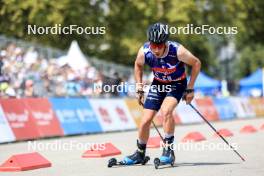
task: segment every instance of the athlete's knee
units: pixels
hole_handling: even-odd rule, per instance
[[[164,121],[171,120],[173,117],[173,110],[172,110],[168,108],[162,108],[161,110],[161,114],[164,119]]]
[[[141,122],[141,126],[140,124],[141,128],[149,128],[151,124],[152,118],[148,117],[150,118],[143,118]]]

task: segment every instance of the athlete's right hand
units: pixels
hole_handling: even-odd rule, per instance
[[[138,104],[142,106],[143,106],[144,102],[144,91],[142,89],[138,89],[140,90],[137,90],[136,94],[137,93]]]

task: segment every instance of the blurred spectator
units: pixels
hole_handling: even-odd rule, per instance
[[[2,75],[2,67],[3,67],[4,63],[3,63],[3,57],[2,57],[2,54],[0,55],[0,75]],[[1,52],[2,53],[2,52]]]
[[[118,96],[119,94],[118,86],[121,84],[122,80],[118,73],[116,71],[113,76],[112,82],[113,88],[114,89],[112,94],[114,95],[112,96]]]
[[[109,96],[127,96],[126,92],[118,93],[117,87],[109,93],[104,93],[99,89],[95,89],[95,84],[100,85],[113,85],[118,86],[122,83],[126,83],[128,79],[121,78],[119,74],[113,70],[110,71],[113,73],[111,77],[103,75],[101,71],[96,70],[94,66],[88,66],[83,70],[73,70],[68,64],[61,65],[56,59],[50,58],[42,58],[40,54],[32,47],[27,50],[17,46],[13,43],[9,43],[6,48],[0,51],[0,97],[38,97],[61,96],[83,96],[96,97],[104,95]]]
[[[25,85],[24,96],[27,97],[33,97],[34,96],[34,92],[33,81],[31,80],[26,80]]]

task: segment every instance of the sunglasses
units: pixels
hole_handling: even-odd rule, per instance
[[[153,49],[157,49],[155,48],[161,49],[166,45],[164,43],[160,44],[150,43],[150,48]]]

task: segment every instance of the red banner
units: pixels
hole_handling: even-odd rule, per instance
[[[31,114],[24,103],[23,100],[19,99],[1,99],[0,102],[2,106],[3,110],[13,132],[16,137],[17,141],[18,140],[32,139],[40,137],[37,127]]]
[[[204,115],[206,119],[212,121],[217,120],[219,119],[219,115],[215,106],[214,105],[213,100],[209,97],[205,97],[207,98],[201,98],[195,99],[197,106],[202,115]]]
[[[61,136],[63,135],[63,131],[57,118],[54,111],[53,112],[52,107],[48,100],[49,99],[41,98],[25,98],[23,100],[27,108],[31,114],[34,120],[38,130],[41,137],[56,136]]]

